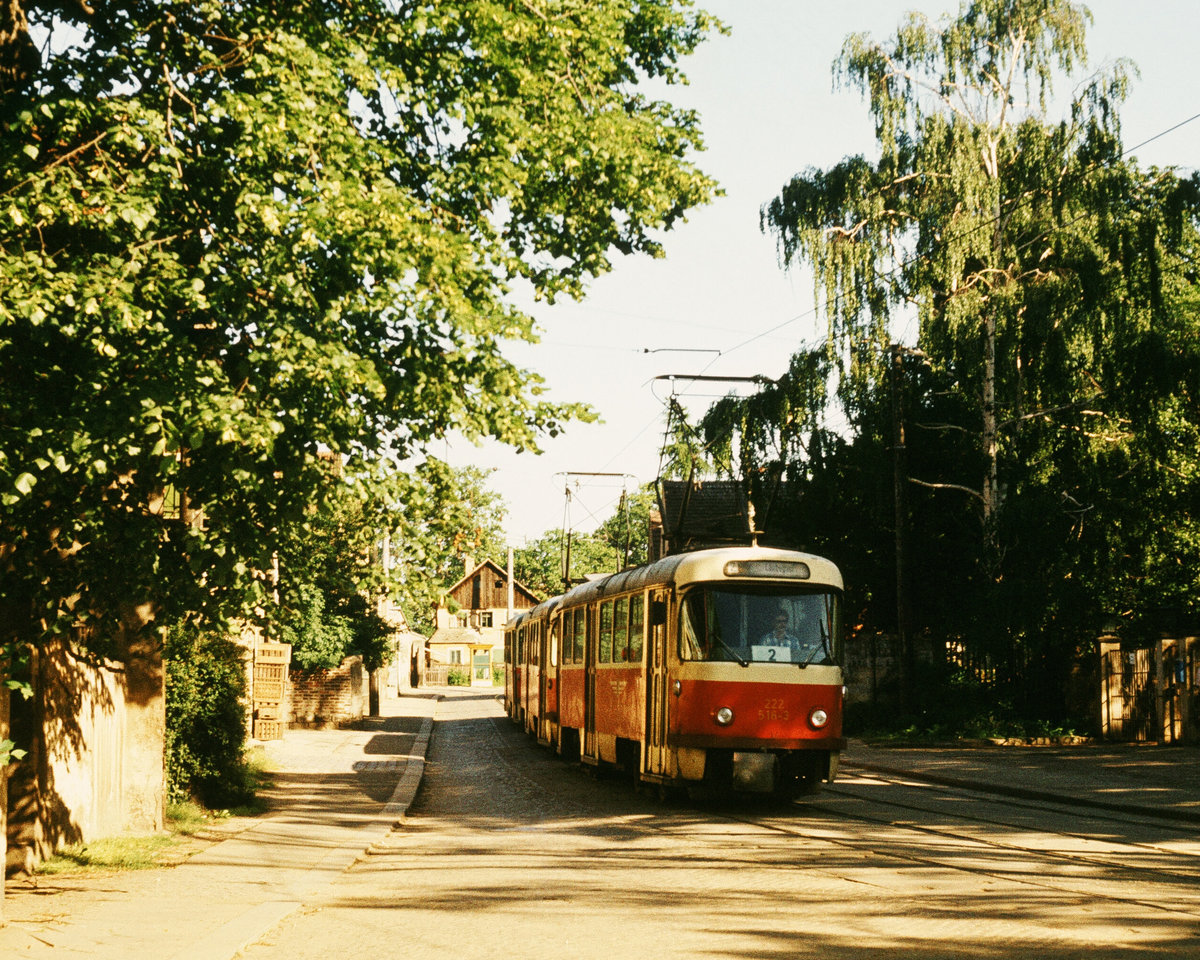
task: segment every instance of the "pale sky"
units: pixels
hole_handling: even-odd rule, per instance
[[[779,376],[799,344],[822,337],[824,321],[815,315],[810,275],[780,269],[773,240],[759,231],[759,211],[793,175],[809,167],[828,167],[850,153],[876,154],[867,108],[856,91],[833,91],[831,66],[847,33],[864,31],[881,40],[893,33],[904,11],[918,9],[933,16],[958,9],[953,2],[773,0],[701,0],[700,5],[724,20],[732,34],[713,38],[683,65],[692,83],[670,90],[673,102],[699,110],[707,148],[698,164],[721,184],[726,196],[692,212],[687,222],[665,236],[666,259],[628,258],[615,260],[613,272],[593,282],[586,301],[533,309],[543,333],[539,346],[514,345],[508,354],[519,364],[543,374],[553,400],[592,404],[605,422],[571,425],[562,437],[543,441],[543,456],[517,455],[499,446],[476,448],[464,443],[433,451],[457,463],[496,469],[489,486],[503,496],[510,510],[506,530],[515,547],[563,524],[565,471],[627,473],[630,490],[656,478],[669,384],[653,378],[671,374]],[[1133,153],[1145,165],[1200,167],[1200,119],[1164,132],[1200,113],[1200,88],[1194,66],[1200,11],[1194,0],[1098,0],[1088,4],[1095,18],[1087,45],[1091,68],[1118,57],[1132,58],[1141,73],[1121,114],[1126,148],[1158,137]],[[621,480],[573,480],[569,525],[587,531],[615,511]],[[705,409],[719,385],[678,383],[677,392],[689,394],[693,414]],[[663,347],[722,353],[663,352]]]

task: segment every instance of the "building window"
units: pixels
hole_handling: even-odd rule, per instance
[[[489,611],[479,613],[479,621],[480,627],[489,628],[493,626],[493,614]]]
[[[455,649],[450,651],[450,665],[462,665],[462,650]]]

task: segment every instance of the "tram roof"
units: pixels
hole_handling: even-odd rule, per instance
[[[811,574],[803,583],[841,588],[843,583],[839,568],[826,558],[790,550],[762,547],[730,547],[669,555],[651,563],[577,585],[563,596],[546,603],[568,601],[572,603],[590,602],[603,596],[671,583],[678,584],[719,581],[734,582],[761,582],[761,578],[748,576],[729,576],[724,572],[729,561],[772,561],[801,562],[808,565]]]
[[[563,595],[557,595],[542,602],[531,608],[517,612],[506,624],[506,628],[517,626],[526,619],[537,619],[547,616],[552,613],[563,599]]]

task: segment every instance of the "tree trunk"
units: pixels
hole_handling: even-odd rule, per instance
[[[907,511],[905,493],[908,480],[905,462],[905,443],[904,420],[901,407],[900,381],[902,370],[901,346],[893,343],[890,348],[889,382],[893,424],[893,480],[895,535],[895,564],[897,635],[900,652],[900,672],[899,710],[906,715],[912,706],[913,662],[911,639],[909,635],[908,600],[906,584],[906,543]]]
[[[5,924],[4,905],[4,866],[7,861],[7,813],[8,809],[7,792],[8,773],[6,765],[0,768],[0,928]],[[6,674],[2,663],[0,663],[0,741],[10,739],[10,692],[5,684]]]
[[[995,357],[996,343],[996,321],[994,312],[989,311],[984,319],[982,414],[982,444],[985,461],[985,472],[982,490],[983,496],[984,558],[989,570],[996,561],[997,543],[995,524],[998,509],[998,434],[995,393],[996,363]]]

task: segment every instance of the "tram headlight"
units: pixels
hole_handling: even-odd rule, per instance
[[[734,714],[731,708],[724,706],[717,709],[714,715],[715,722],[721,726],[728,726],[733,722]]]
[[[823,709],[818,707],[811,711],[809,718],[809,722],[812,727],[816,729],[823,728],[828,722],[828,713]]]

